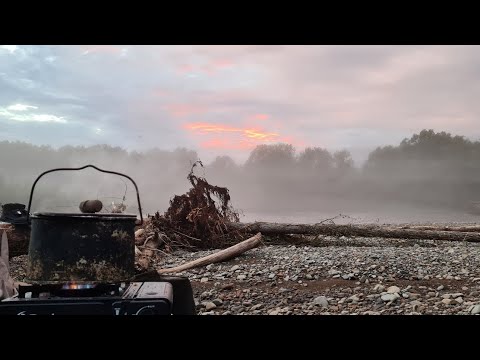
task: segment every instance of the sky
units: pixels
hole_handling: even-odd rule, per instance
[[[208,160],[217,155],[229,155],[239,162],[245,161],[250,151],[257,145],[284,142],[294,145],[299,151],[308,146],[319,146],[333,151],[345,148],[351,151],[356,162],[363,162],[370,151],[378,146],[393,145],[425,128],[449,132],[476,140],[480,138],[479,114],[480,110],[480,46],[382,46],[258,45],[188,46],[90,45],[46,46],[0,45],[0,140],[21,141],[54,146],[106,144],[141,151],[156,147],[167,150],[183,147],[196,150],[202,160]]]

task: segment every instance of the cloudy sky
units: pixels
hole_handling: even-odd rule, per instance
[[[299,149],[309,146],[319,146],[334,150],[347,147],[358,161],[362,161],[368,152],[379,145],[394,144],[425,128],[448,131],[475,139],[480,138],[480,81],[480,48],[476,46],[185,46],[42,46],[0,45],[0,140],[18,140],[55,146],[105,143],[133,150],[143,150],[154,147],[165,149],[185,147],[197,150],[201,158],[209,159],[218,154],[227,154],[242,162],[257,144],[287,142]]]

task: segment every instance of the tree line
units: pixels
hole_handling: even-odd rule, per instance
[[[229,188],[234,203],[239,207],[265,209],[291,208],[302,209],[320,209],[336,202],[349,206],[354,203],[362,206],[387,202],[460,208],[470,201],[480,200],[480,142],[470,140],[465,137],[432,130],[423,130],[395,145],[379,147],[372,151],[364,164],[355,166],[350,152],[346,150],[332,152],[322,147],[309,147],[298,151],[290,144],[259,145],[251,151],[246,162],[241,165],[228,156],[219,156],[199,170],[209,182]],[[83,146],[66,146],[56,149],[49,146],[38,146],[22,142],[1,141],[0,146],[0,203],[15,202],[27,203],[32,183],[41,172],[55,167],[76,167],[91,163],[99,167],[126,173],[137,181],[144,208],[149,212],[166,209],[170,198],[187,190],[189,185],[186,178],[192,163],[199,158],[196,151],[182,148],[170,151],[155,149],[144,152],[129,152],[124,149],[107,145]],[[80,174],[51,174],[39,184],[35,200],[38,208],[44,207],[52,210],[73,209],[76,201],[97,196],[105,202],[126,200],[135,210],[133,186],[120,179],[108,175],[89,172]]]

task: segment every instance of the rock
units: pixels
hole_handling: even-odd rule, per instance
[[[322,307],[327,307],[328,305],[328,301],[326,297],[324,296],[318,296],[313,300],[313,304],[318,305]]]
[[[208,311],[210,312],[204,312],[200,314],[202,315],[213,315],[216,313],[212,311]]]
[[[439,291],[443,290],[445,288],[443,287],[445,286],[442,285],[438,286],[436,290]]]
[[[234,265],[230,270],[231,272],[235,272],[236,270],[240,269],[240,266],[236,265]]]
[[[225,284],[221,286],[221,289],[224,290],[229,290],[233,288],[234,286],[234,284],[232,283],[227,283],[229,284]]]
[[[384,302],[395,301],[398,297],[399,299],[399,295],[395,293],[388,293],[383,295],[382,294],[381,298]]]
[[[475,305],[471,310],[471,314],[473,315],[478,314],[480,313],[480,304]]]
[[[362,315],[379,315],[382,313],[375,311],[366,311],[362,313],[364,314]]]
[[[392,286],[387,289],[387,293],[392,294],[398,293],[400,292],[400,288],[396,286]]]
[[[379,284],[375,285],[375,286],[373,290],[379,292],[383,292],[384,290],[384,286],[382,284]]]
[[[455,305],[456,303],[457,302],[453,299],[448,299],[444,298],[441,302],[446,305]]]
[[[224,303],[223,302],[221,299],[217,298],[212,301],[216,306],[220,306]]]
[[[201,283],[205,283],[209,281],[209,278],[207,277],[202,277],[200,281]]]
[[[210,301],[205,302],[201,303],[204,305],[206,310],[209,311],[214,309],[218,306],[214,305],[216,304]]]
[[[245,280],[246,279],[246,275],[242,274],[241,274],[237,276],[237,280]]]
[[[328,271],[328,274],[332,276],[334,275],[338,275],[342,273],[341,272],[337,270],[333,269],[332,269]]]
[[[357,302],[361,301],[359,297],[356,295],[354,295],[350,297],[346,300],[349,300],[353,302]]]
[[[454,299],[456,302],[456,303],[461,304],[465,301],[463,299],[462,297],[458,297]]]
[[[252,311],[254,311],[259,309],[264,305],[262,304],[255,304],[257,305],[253,305],[250,309]]]

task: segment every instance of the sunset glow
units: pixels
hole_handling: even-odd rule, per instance
[[[246,149],[254,147],[259,144],[277,142],[281,141],[280,135],[276,133],[266,131],[260,128],[243,128],[226,125],[209,123],[190,123],[185,125],[185,128],[194,134],[206,136],[207,135],[223,135],[221,138],[213,137],[201,143],[201,147],[208,148],[241,149]]]

